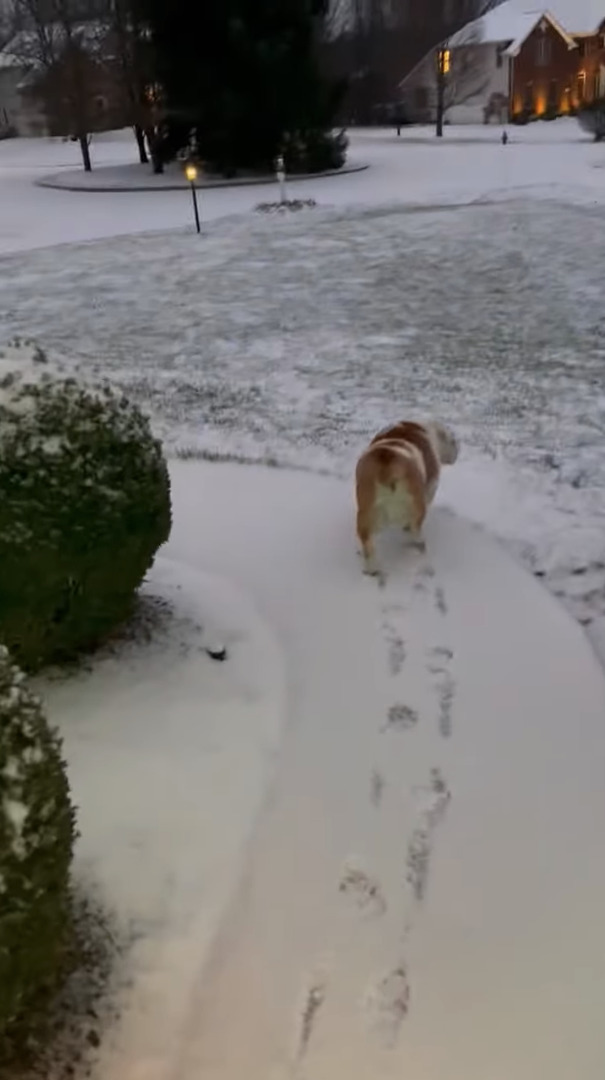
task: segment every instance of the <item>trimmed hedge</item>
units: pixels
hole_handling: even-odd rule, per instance
[[[348,139],[344,131],[336,132],[318,130],[306,133],[304,137],[293,135],[285,139],[284,146],[284,159],[287,172],[292,174],[301,173],[315,173],[340,169],[345,164],[348,146]]]
[[[56,985],[63,969],[69,930],[69,877],[75,833],[74,818],[59,740],[47,723],[39,702],[26,687],[23,674],[11,664],[7,650],[0,645],[0,1061],[11,1052],[15,1031],[22,1035],[27,1032],[30,1010],[36,1011]]]
[[[162,449],[141,412],[120,393],[107,386],[89,386],[50,366],[43,352],[31,343],[15,342],[0,354],[0,638],[21,666],[30,672],[49,662],[68,660],[81,651],[95,646],[131,613],[136,591],[151,566],[157,549],[168,539],[171,526],[170,483]]]
[[[605,99],[598,99],[581,107],[578,112],[578,121],[582,129],[593,135],[595,141],[600,142],[605,138]]]

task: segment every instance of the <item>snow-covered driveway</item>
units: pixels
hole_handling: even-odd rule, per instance
[[[289,658],[289,723],[273,794],[255,832],[246,873],[175,1043],[173,1067],[144,1073],[153,1080],[286,1080],[363,1080],[409,1076],[445,1080],[601,1080],[605,1066],[600,994],[605,976],[603,823],[605,812],[605,683],[578,630],[547,594],[483,537],[441,510],[428,522],[428,555],[404,554],[396,541],[386,548],[387,583],[384,590],[362,576],[355,556],[350,489],[336,481],[275,470],[184,463],[173,470],[177,526],[168,553],[193,565],[230,575],[248,589],[277,632]],[[119,1070],[120,1080],[139,1074]]]

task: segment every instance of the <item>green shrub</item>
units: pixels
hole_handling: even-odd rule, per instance
[[[49,727],[38,701],[27,689],[23,674],[11,664],[7,650],[0,645],[0,1063],[10,1052],[17,1031],[21,1036],[27,1029],[31,1016],[55,986],[62,971],[69,931],[69,876],[74,838],[74,816],[58,738]]]
[[[344,131],[336,133],[319,130],[306,133],[304,138],[294,135],[289,137],[284,144],[284,158],[287,171],[293,173],[313,173],[340,169],[345,164],[348,145],[348,139]]]
[[[593,135],[595,141],[600,142],[605,138],[605,99],[599,98],[590,103],[583,104],[578,111],[577,116],[581,128],[587,132]]]
[[[63,661],[95,645],[130,614],[137,590],[153,561],[157,549],[169,537],[171,522],[169,477],[161,446],[152,436],[147,420],[126,398],[108,386],[91,387],[51,367],[40,350],[28,343],[15,343],[0,353],[0,638],[23,668],[33,671],[49,661]]]

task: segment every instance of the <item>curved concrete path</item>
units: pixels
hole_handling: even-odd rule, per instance
[[[602,1080],[605,1070],[602,1004],[605,981],[605,683],[582,634],[551,597],[481,533],[437,508],[427,525],[428,554],[404,553],[398,539],[384,548],[386,587],[362,577],[355,552],[350,489],[338,482],[303,474],[230,466],[179,464],[173,468],[176,529],[167,554],[212,572],[230,575],[251,591],[282,640],[289,662],[289,723],[274,791],[253,835],[246,872],[192,1001],[169,1080],[396,1080],[571,1080]]]

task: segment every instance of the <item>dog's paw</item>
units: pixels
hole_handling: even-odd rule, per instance
[[[380,569],[373,564],[369,563],[364,563],[363,570],[364,575],[375,578],[380,578],[381,574]]]

